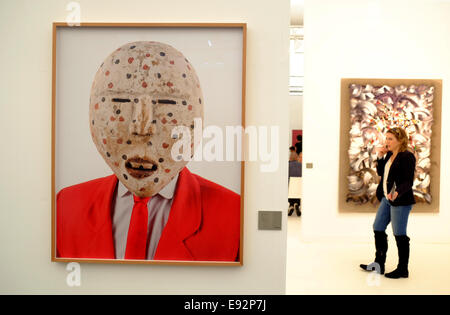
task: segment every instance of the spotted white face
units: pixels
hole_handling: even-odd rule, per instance
[[[203,97],[198,78],[193,67],[181,52],[166,44],[158,42],[139,41],[126,44],[117,49],[107,57],[97,72],[91,89],[89,114],[92,138],[99,152],[121,182],[134,194],[141,197],[153,196],[172,180],[187,163],[181,156],[186,147],[179,151],[180,155],[172,154],[172,147],[184,134],[172,133],[172,129],[178,126],[184,126],[188,128],[191,137],[190,144],[193,155],[194,137],[194,118],[203,118]]]

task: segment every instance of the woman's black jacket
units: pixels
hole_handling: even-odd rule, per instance
[[[387,180],[387,188],[389,193],[395,183],[398,194],[397,198],[393,201],[389,201],[392,206],[402,206],[415,204],[415,199],[413,193],[412,186],[413,184],[416,160],[414,154],[408,151],[398,153],[390,168]],[[377,188],[376,194],[379,201],[384,197],[383,187],[384,173],[385,165],[392,155],[393,153],[389,150],[385,158],[377,159],[377,172],[380,177],[381,175],[381,180]]]

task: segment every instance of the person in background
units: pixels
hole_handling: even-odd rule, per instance
[[[295,151],[295,147],[290,147],[289,168],[289,177],[288,179],[290,183],[290,177],[302,177],[302,165],[299,159],[301,159],[300,158]],[[298,195],[298,199],[296,195],[296,198],[288,198],[289,204],[290,204],[288,212],[288,216],[291,216],[294,210],[296,211],[298,217],[299,216],[301,215],[300,206],[301,200],[299,196]]]
[[[385,232],[387,225],[391,222],[398,250],[398,266],[394,271],[386,274],[385,277],[396,279],[409,277],[408,265],[410,252],[410,239],[407,235],[407,229],[408,217],[415,202],[412,188],[414,177],[416,159],[413,153],[408,150],[408,137],[405,131],[401,128],[394,128],[387,131],[386,138],[386,144],[378,151],[377,168],[377,172],[381,179],[377,189],[377,197],[381,202],[377,212],[373,228],[375,236],[375,244],[376,250],[374,263],[369,265],[361,264],[360,267],[366,271],[372,271],[373,266],[378,267],[378,272],[384,275],[386,256],[388,245],[387,236]]]
[[[296,152],[299,155],[302,151],[302,135],[297,135],[297,143],[295,144]]]
[[[290,152],[289,158],[290,162],[292,160],[297,160],[298,158],[298,153],[297,155],[295,146],[292,146],[289,148]]]
[[[300,159],[300,156],[296,154],[295,147],[291,147],[290,149],[289,164],[289,177],[301,177],[302,175],[302,165],[299,159]],[[292,151],[292,148],[294,148],[294,151]]]

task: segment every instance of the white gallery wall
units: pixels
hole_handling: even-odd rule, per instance
[[[303,123],[303,113],[302,115],[303,107],[303,95],[290,95],[289,98],[289,107],[290,109],[289,114],[290,124],[289,131],[290,129],[289,143],[291,144],[292,135],[292,131],[295,130],[302,129]]]
[[[260,162],[245,163],[244,263],[242,267],[219,267],[81,264],[81,287],[69,287],[66,283],[67,263],[51,263],[51,130],[52,22],[65,22],[69,12],[65,7],[72,1],[50,0],[8,0],[0,2],[0,28],[2,32],[2,48],[0,55],[2,73],[0,84],[2,88],[0,125],[3,141],[0,168],[1,179],[0,184],[0,293],[120,293],[185,294],[283,294],[285,290],[286,258],[286,218],[283,218],[282,231],[258,231],[257,210],[285,210],[287,194],[287,164],[281,162],[276,172],[261,173]],[[279,126],[279,148],[288,148],[289,118],[290,111],[288,93],[289,1],[227,0],[176,0],[170,1],[140,0],[80,0],[81,22],[228,22],[247,23],[247,63],[246,126]],[[288,149],[280,151],[279,161],[287,161]]]
[[[365,241],[373,239],[372,228],[374,214],[339,214],[338,209],[339,139],[340,129],[340,78],[386,78],[443,79],[441,162],[440,209],[439,214],[411,214],[409,221],[408,233],[413,241],[436,242],[450,242],[450,186],[447,180],[450,174],[450,165],[444,161],[450,161],[450,149],[447,142],[450,135],[450,125],[445,122],[450,121],[449,99],[450,83],[450,41],[448,37],[450,30],[450,2],[434,0],[427,1],[379,0],[306,0],[304,21],[305,29],[305,89],[303,109],[303,123],[304,131],[308,136],[304,138],[304,163],[313,163],[313,169],[304,169],[302,232],[306,239],[314,240],[347,239],[358,241]],[[392,235],[390,226],[388,232]]]

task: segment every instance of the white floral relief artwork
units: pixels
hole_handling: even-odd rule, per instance
[[[377,148],[385,142],[385,135],[388,130],[395,127],[400,127],[405,129],[409,137],[409,149],[416,156],[416,168],[413,186],[413,192],[417,202],[431,203],[430,184],[430,174],[431,162],[430,157],[433,116],[433,107],[434,87],[429,85],[406,85],[390,86],[386,85],[378,86],[370,85],[350,84],[350,146],[348,151],[350,171],[348,177],[348,190],[346,201],[358,204],[377,203],[376,189],[380,179],[376,171]]]

